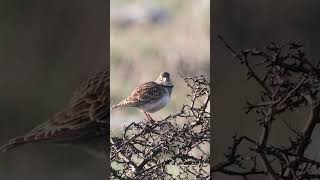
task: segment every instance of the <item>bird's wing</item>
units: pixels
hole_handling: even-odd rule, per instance
[[[109,122],[108,117],[109,112],[107,109],[107,104],[109,104],[109,75],[107,70],[103,70],[98,72],[92,76],[86,81],[82,82],[79,88],[74,92],[73,96],[70,101],[69,104],[65,110],[57,114],[53,119],[53,124],[60,125],[70,125],[81,124],[82,121],[85,126],[86,123],[94,121],[100,123],[105,122],[105,123]]]
[[[144,104],[150,102],[160,99],[163,95],[163,87],[160,85],[154,82],[146,82],[148,83],[144,83],[137,87],[127,99],[126,97],[126,106],[130,107],[131,106],[139,106]]]
[[[59,131],[64,130],[66,134],[68,132],[73,133],[82,130],[88,130],[92,126],[99,124],[105,124],[109,123],[109,110],[107,110],[107,104],[109,104],[108,98],[109,84],[109,77],[106,70],[97,73],[88,80],[82,83],[80,87],[75,93],[68,106],[62,111],[54,115],[51,119],[40,126],[35,128],[31,133],[42,131]]]
[[[106,69],[104,69],[92,75],[88,80],[84,81],[80,84],[79,88],[75,90],[71,99],[70,102],[71,105],[78,101],[80,99],[89,94],[98,94],[103,91],[106,92],[109,90],[109,81],[110,83],[109,76],[109,71]]]
[[[75,93],[68,106],[63,110],[55,115],[47,121],[36,127],[28,133],[26,135],[12,139],[3,149],[7,149],[19,145],[39,141],[64,141],[70,139],[75,139],[87,136],[100,136],[107,133],[107,129],[109,121],[109,111],[107,108],[107,104],[109,105],[108,93],[109,89],[109,78],[105,72],[101,72],[96,74],[83,84],[81,86]]]

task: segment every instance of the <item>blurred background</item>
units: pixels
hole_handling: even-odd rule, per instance
[[[320,2],[315,0],[307,1],[288,0],[278,1],[274,1],[262,0],[258,1],[246,0],[241,1],[233,0],[226,1],[220,0],[215,0],[213,4],[213,32],[212,36],[213,44],[213,82],[215,90],[214,94],[214,115],[215,119],[214,132],[216,138],[213,144],[214,157],[218,160],[223,158],[228,146],[232,141],[232,136],[236,133],[239,135],[247,135],[253,137],[259,137],[259,130],[254,117],[244,113],[243,108],[247,100],[255,101],[257,97],[259,90],[253,81],[247,81],[245,69],[241,67],[237,60],[233,59],[231,54],[217,38],[217,34],[222,35],[226,41],[230,42],[235,49],[243,49],[256,47],[261,49],[270,42],[273,41],[278,43],[290,41],[298,41],[304,44],[308,57],[314,61],[318,61],[320,53],[319,48],[320,32],[320,24],[318,20],[320,16],[319,6]],[[288,130],[282,122],[276,125],[272,135],[272,142],[279,145],[287,141]],[[313,136],[314,140],[308,152],[309,157],[319,159],[320,144],[318,142],[320,138],[320,130],[316,129]],[[302,113],[297,113],[285,118],[293,127],[302,128],[306,114]],[[237,177],[233,177],[216,174],[215,179],[237,180],[243,178]],[[262,175],[261,179],[269,179]],[[255,179],[258,177],[253,177],[249,179]]]
[[[8,139],[24,134],[40,123],[46,120],[66,105],[73,92],[79,85],[81,81],[86,80],[90,74],[109,64],[107,60],[108,45],[107,38],[107,4],[103,1],[89,1],[81,0],[55,1],[43,0],[39,1],[1,0],[0,5],[0,144],[7,143]],[[7,153],[0,153],[0,180],[73,180],[102,179],[106,176],[104,160],[98,161],[85,153],[77,149],[67,148],[51,145],[27,145]]]
[[[171,103],[160,111],[150,115],[155,119],[160,119],[178,111],[186,99],[186,86],[183,80],[178,74],[185,75],[198,75],[202,74],[209,78],[210,52],[210,0],[133,0],[111,0],[110,25],[110,49],[111,55],[110,59],[111,95],[110,103],[113,105],[130,95],[132,90],[141,83],[155,80],[159,75],[161,71],[166,71],[170,73],[174,86]],[[128,124],[133,121],[143,121],[144,114],[135,109],[128,108],[115,110],[111,114],[111,125],[112,133],[122,128],[124,124]]]

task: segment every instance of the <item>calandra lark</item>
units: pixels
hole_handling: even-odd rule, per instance
[[[159,76],[156,81],[147,82],[140,85],[132,91],[131,95],[119,103],[111,107],[114,109],[122,107],[133,107],[137,108],[141,111],[144,112],[148,119],[148,120],[153,121],[152,117],[147,113],[153,113],[157,111],[158,111],[164,107],[169,103],[171,94],[173,87],[173,85],[168,72],[161,72]]]
[[[108,131],[109,115],[109,111],[107,108],[109,105],[109,75],[107,70],[102,70],[94,75],[86,81],[81,84],[79,88],[75,92],[68,105],[60,112],[56,114],[51,118],[35,128],[25,135],[10,140],[9,143],[1,147],[0,150],[4,152],[21,145],[37,142],[54,142],[60,144],[71,144],[83,148],[88,152],[103,158],[105,151],[105,144]]]

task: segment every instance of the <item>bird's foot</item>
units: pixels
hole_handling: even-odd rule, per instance
[[[147,113],[145,112],[144,112],[147,118],[146,120],[149,122],[153,123],[157,122],[150,116],[151,115]]]

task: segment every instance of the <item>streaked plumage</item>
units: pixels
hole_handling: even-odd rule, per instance
[[[51,119],[36,127],[28,133],[26,135],[12,139],[5,145],[0,148],[1,151],[6,151],[21,145],[36,142],[54,142],[64,144],[69,144],[78,145],[85,148],[89,151],[100,151],[104,149],[94,149],[99,146],[103,147],[108,130],[109,116],[109,110],[107,110],[107,104],[109,107],[109,75],[107,70],[102,70],[94,75],[86,81],[82,83],[78,89],[74,93],[69,103],[66,108],[54,115]]]
[[[134,107],[139,109],[144,112],[153,113],[161,109],[169,103],[170,98],[173,86],[170,77],[169,73],[165,72],[162,72],[156,81],[147,82],[140,85],[132,91],[131,95],[119,103],[111,107],[114,109],[122,107]]]

